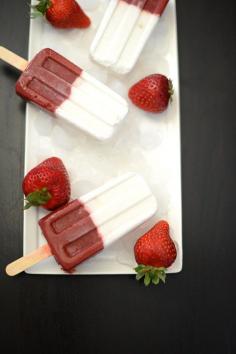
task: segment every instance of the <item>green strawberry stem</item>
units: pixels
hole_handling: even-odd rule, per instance
[[[168,92],[170,96],[169,97],[171,103],[173,101],[173,97],[174,91],[173,84],[171,79],[168,79],[169,87]]]
[[[159,284],[160,280],[164,283],[165,283],[166,277],[166,268],[162,267],[156,267],[144,265],[141,264],[136,267],[135,270],[137,274],[136,277],[137,280],[144,278],[144,282],[145,286],[148,286],[151,282],[156,285]]]
[[[52,4],[50,0],[38,0],[39,3],[36,5],[31,6],[31,7],[33,10],[31,14],[31,18],[35,18],[39,16],[43,16],[45,15],[47,10],[51,7]]]
[[[25,211],[26,210],[33,206],[40,206],[45,204],[53,197],[45,187],[40,190],[37,190],[28,194],[26,197],[26,204],[24,207]]]

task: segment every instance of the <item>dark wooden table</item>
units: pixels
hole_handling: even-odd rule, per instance
[[[23,177],[24,157],[24,104],[14,93],[14,84],[18,74],[0,62],[0,169],[1,173],[0,236],[0,343],[4,353],[109,354],[231,354],[236,353],[235,324],[236,309],[235,272],[236,225],[235,190],[236,135],[235,98],[236,84],[235,67],[236,62],[235,47],[236,39],[235,16],[236,6],[233,0],[224,3],[220,0],[211,1],[177,0],[182,122],[182,160],[184,267],[181,274],[169,276],[166,286],[146,288],[134,280],[132,276],[85,276],[81,277],[53,276],[31,276],[24,274],[14,278],[7,277],[4,273],[4,267],[10,261],[22,255],[22,202],[21,181]],[[0,43],[23,56],[27,56],[29,22],[27,1],[11,0],[0,0]]]

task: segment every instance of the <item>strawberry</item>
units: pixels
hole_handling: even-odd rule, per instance
[[[175,245],[169,234],[169,224],[165,221],[162,220],[146,233],[138,239],[134,247],[134,251],[136,262],[137,260],[138,265],[135,269],[137,273],[136,278],[138,280],[144,277],[144,282],[147,287],[151,283],[158,284],[160,280],[165,282],[166,275],[165,272],[168,267],[175,261],[177,253]]]
[[[91,22],[88,16],[84,12],[75,0],[38,0],[38,4],[33,6],[34,11],[33,13],[33,17],[40,15],[45,15],[48,21],[54,26],[60,28],[85,28],[89,27]]]
[[[172,81],[163,75],[159,74],[155,74],[148,76],[138,82],[131,87],[128,94],[131,101],[137,106],[141,109],[148,112],[157,113],[163,112],[168,106],[169,102],[172,98],[173,92],[174,94],[173,88]]]
[[[47,159],[38,165],[28,172],[23,181],[22,185],[23,191],[26,197],[26,201],[25,210],[33,206],[41,206],[48,210],[53,210],[62,205],[68,202],[70,198],[70,183],[68,174],[66,169],[63,163],[58,157],[52,157]]]

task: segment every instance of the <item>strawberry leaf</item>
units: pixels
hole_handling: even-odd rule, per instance
[[[40,206],[46,204],[52,197],[52,195],[48,192],[47,188],[42,188],[41,190],[37,190],[28,194],[26,197],[26,204],[24,207],[25,210],[30,208],[32,206]]]
[[[138,273],[146,266],[142,265],[138,265],[135,269],[136,272]]]
[[[153,277],[152,282],[155,286],[156,285],[158,284],[160,279],[159,280],[158,273],[156,273],[154,279]]]
[[[152,283],[155,285],[159,284],[160,280],[164,283],[165,283],[166,275],[166,269],[163,267],[158,267],[160,268],[149,266],[143,265],[139,265],[135,268],[136,274],[136,279],[139,280],[143,278],[144,276],[144,282],[145,286],[149,286],[151,282]]]
[[[140,280],[143,276],[144,277],[145,274],[144,273],[140,273],[136,275],[136,280]]]
[[[165,283],[166,275],[164,271],[159,271],[158,278],[164,283]]]
[[[39,3],[36,5],[31,6],[32,10],[33,10],[31,14],[31,18],[36,18],[36,17],[45,15],[47,11],[51,6],[52,4],[50,0],[38,0]]]
[[[31,203],[29,203],[27,202],[24,207],[24,210],[26,210],[30,208],[32,206]]]
[[[148,286],[149,285],[151,281],[150,274],[148,273],[145,274],[144,282],[145,286]]]

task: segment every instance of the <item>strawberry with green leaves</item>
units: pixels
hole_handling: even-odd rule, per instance
[[[79,5],[75,0],[38,0],[38,4],[33,6],[33,10],[32,17],[37,17],[38,15],[42,15],[46,17],[49,22],[55,27],[62,28],[86,28],[90,26],[91,22],[88,16],[84,12]]]
[[[133,104],[145,111],[153,113],[158,113],[162,112],[167,109],[168,105],[172,98],[174,92],[173,88],[172,81],[165,76],[160,74],[153,74],[144,78],[132,86],[129,90],[129,97]]]
[[[28,172],[23,181],[22,185],[23,191],[26,197],[26,201],[25,210],[33,206],[41,206],[48,210],[53,210],[65,204],[69,201],[71,191],[69,177],[66,169],[63,163],[58,157],[52,157],[47,159],[38,165]]]
[[[144,282],[147,287],[151,282],[156,285],[161,281],[165,283],[166,273],[166,268],[170,267],[176,259],[177,253],[175,245],[169,234],[169,224],[165,221],[162,220],[146,233],[138,239],[134,247],[134,252],[136,261],[139,265],[134,269],[137,273],[136,278],[138,280],[144,278]]]

